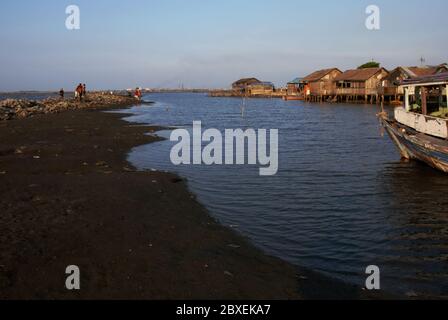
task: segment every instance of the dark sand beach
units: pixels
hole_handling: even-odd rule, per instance
[[[157,127],[135,126],[121,119],[122,114],[105,113],[98,110],[74,110],[56,114],[36,115],[30,118],[0,122],[0,299],[335,299],[368,298],[365,291],[307,270],[301,270],[283,261],[266,255],[232,230],[221,225],[211,217],[188,190],[186,183],[173,174],[154,172],[137,172],[126,160],[127,153],[135,146],[157,141],[157,137],[144,134],[157,131]],[[81,268],[81,291],[65,290],[65,268],[71,264]]]

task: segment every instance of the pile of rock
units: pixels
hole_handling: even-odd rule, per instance
[[[34,115],[39,114],[58,113],[66,110],[102,108],[106,107],[132,105],[136,103],[136,101],[133,97],[101,93],[90,93],[82,102],[72,99],[59,99],[51,98],[41,101],[35,101],[19,99],[7,99],[0,102],[0,120],[8,120],[20,118],[25,118]]]
[[[0,101],[0,120],[7,120],[15,118],[23,118],[33,114],[43,113],[45,109],[45,104],[35,101],[9,99],[8,99],[6,100]]]

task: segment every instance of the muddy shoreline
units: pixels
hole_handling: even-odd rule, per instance
[[[155,172],[138,172],[125,160],[132,147],[157,141],[157,137],[145,133],[154,133],[161,128],[149,126],[135,126],[121,119],[124,114],[100,112],[96,110],[72,110],[57,114],[36,115],[22,120],[0,121],[0,253],[0,299],[267,299],[346,299],[373,298],[364,291],[308,270],[301,270],[279,259],[267,256],[234,231],[222,226],[197,202],[184,181],[174,174]],[[70,265],[78,265],[81,271],[81,291],[69,291],[65,289],[65,268]],[[113,109],[124,108],[121,104]]]

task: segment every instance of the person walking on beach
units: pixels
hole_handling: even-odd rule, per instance
[[[61,88],[59,92],[60,97],[63,101],[65,93],[63,88]]]
[[[77,87],[75,91],[75,99],[79,99],[80,103],[82,99],[83,90],[83,87],[81,83],[77,86]]]
[[[83,84],[82,95],[85,99],[86,96],[86,84]]]

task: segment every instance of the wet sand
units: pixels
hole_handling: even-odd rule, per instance
[[[88,110],[75,110],[58,114],[38,115],[24,120],[0,121],[0,299],[335,299],[349,299],[366,298],[364,291],[306,270],[301,270],[281,260],[266,255],[251,245],[246,239],[215,221],[188,190],[186,183],[173,174],[154,172],[137,172],[126,160],[127,153],[136,146],[157,141],[157,137],[145,135],[160,128],[145,126],[134,126],[120,119],[124,115]],[[81,291],[69,291],[65,289],[65,268],[70,265],[78,265],[81,271]]]

